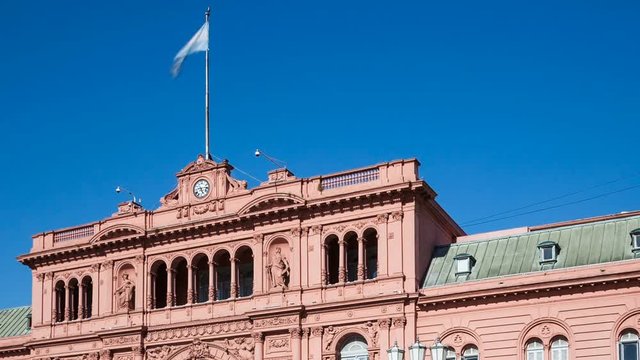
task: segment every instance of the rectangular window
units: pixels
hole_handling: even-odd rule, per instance
[[[552,349],[552,360],[568,360],[568,349],[564,348],[560,349]]]
[[[541,247],[542,257],[542,261],[550,261],[555,260],[555,251],[554,247],[543,247],[542,249]]]
[[[633,236],[632,234],[633,244],[633,248],[636,249],[640,249],[640,234],[634,234]]]
[[[638,342],[631,342],[627,343],[621,343],[620,346],[620,359],[623,360],[639,360],[638,357]]]
[[[457,265],[457,269],[456,273],[460,274],[461,273],[469,273],[470,271],[470,260],[469,258],[465,258],[463,259],[459,259],[456,261]]]

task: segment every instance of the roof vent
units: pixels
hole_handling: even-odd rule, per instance
[[[545,241],[537,245],[537,246],[540,251],[540,261],[539,259],[540,264],[546,264],[555,263],[557,260],[557,256],[559,252],[560,248],[556,242],[552,241]]]
[[[456,271],[455,276],[465,276],[470,274],[472,268],[476,262],[475,258],[471,255],[466,253],[462,253],[455,256],[454,259],[456,263]]]

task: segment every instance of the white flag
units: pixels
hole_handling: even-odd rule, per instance
[[[179,74],[182,64],[187,56],[193,53],[205,51],[209,50],[209,23],[205,21],[205,23],[198,31],[189,41],[177,54],[174,59],[173,65],[171,71],[174,78]]]

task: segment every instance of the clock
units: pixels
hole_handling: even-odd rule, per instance
[[[195,183],[193,188],[193,192],[196,197],[200,199],[206,197],[209,193],[210,189],[210,185],[208,181],[205,179],[200,179]]]

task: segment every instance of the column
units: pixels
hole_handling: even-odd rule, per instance
[[[379,321],[378,319],[379,333],[379,346],[381,350],[382,351],[380,352],[385,351],[391,347],[391,345],[389,339],[389,331],[391,323],[391,319],[380,319]]]
[[[153,309],[154,305],[154,294],[153,283],[154,275],[150,270],[147,274],[146,295],[146,309],[148,310]]]
[[[323,350],[322,345],[322,339],[323,327],[313,327],[311,329],[308,347],[308,354],[321,354]]]
[[[190,264],[188,264],[187,267],[188,276],[186,277],[188,278],[187,285],[187,304],[192,304],[194,299],[193,282],[193,266]]]
[[[357,239],[358,245],[358,256],[357,273],[357,277],[359,281],[360,281],[364,280],[365,276],[364,275],[364,249],[365,239],[361,237]]]
[[[309,359],[310,352],[309,351],[309,338],[311,329],[309,328],[306,328],[302,329],[302,340],[301,353],[302,358],[307,359]]]
[[[291,328],[293,329],[289,329],[289,331],[291,336],[291,340],[292,356],[293,354],[292,360],[302,360],[301,353],[301,329],[299,328]]]
[[[215,291],[216,293],[214,280],[215,278],[215,264],[213,261],[209,261],[209,268],[208,289],[208,301],[212,302],[213,301],[215,300]]]
[[[230,297],[232,298],[236,298],[237,296],[237,277],[236,264],[237,260],[236,258],[232,258],[230,259],[231,263],[231,274],[230,293]]]
[[[70,289],[67,283],[65,286],[65,306],[64,319],[65,321],[69,321],[70,319],[71,310],[69,304],[70,306]]]
[[[345,242],[342,238],[338,241],[339,245],[339,266],[338,270],[339,274],[339,283],[343,283],[346,281],[345,262]]]
[[[85,289],[84,285],[81,283],[79,284],[78,299],[78,319],[83,319],[84,317],[85,308],[84,304],[85,298]]]
[[[259,332],[255,332],[257,333],[252,333],[252,336],[254,340],[254,360],[263,360],[264,348],[264,337],[263,333]]]
[[[135,346],[131,348],[132,352],[133,352],[134,360],[143,360],[143,354],[142,347],[140,346]]]
[[[325,243],[322,243],[320,248],[321,252],[321,272],[320,276],[321,280],[321,285],[326,285],[327,283],[327,253],[327,247]]]
[[[173,278],[173,274],[174,270],[169,268],[167,270],[167,290],[166,307],[170,307],[173,306],[174,289],[173,286],[174,285]]]

